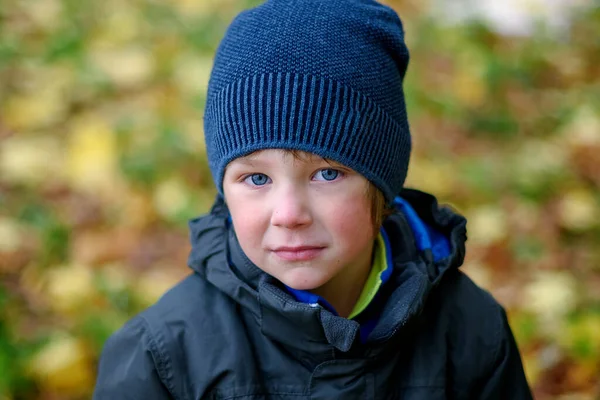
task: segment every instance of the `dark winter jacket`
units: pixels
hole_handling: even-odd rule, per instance
[[[404,190],[401,195],[407,205],[386,220],[384,227],[391,243],[394,272],[377,297],[379,307],[367,307],[375,324],[366,338],[361,338],[359,321],[342,318],[322,307],[316,307],[296,301],[280,283],[254,266],[243,253],[228,222],[226,207],[218,201],[210,214],[190,222],[193,249],[188,262],[194,273],[168,292],[154,305],[131,320],[107,341],[100,362],[94,399],[295,399],[530,399],[531,395],[524,374],[519,354],[502,308],[488,293],[478,287],[458,269],[465,257],[466,219],[445,208],[438,208],[435,198],[417,191]]]

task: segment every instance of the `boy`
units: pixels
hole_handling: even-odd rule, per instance
[[[531,399],[517,349],[502,308],[458,270],[464,258],[466,234],[464,218],[445,208],[439,208],[433,196],[402,188],[407,172],[411,142],[401,86],[409,59],[401,23],[394,11],[371,0],[269,0],[262,5],[239,15],[232,23],[216,54],[205,110],[205,138],[210,167],[220,194],[209,214],[190,222],[192,251],[188,262],[194,273],[162,297],[159,302],[130,321],[106,343],[100,363],[95,399]]]

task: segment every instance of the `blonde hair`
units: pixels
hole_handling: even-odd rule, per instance
[[[366,194],[368,198],[371,205],[371,217],[373,224],[374,232],[376,235],[382,225],[384,220],[389,216],[393,214],[394,210],[393,206],[388,204],[382,191],[369,181],[367,187]]]

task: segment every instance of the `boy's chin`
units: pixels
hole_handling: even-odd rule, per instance
[[[293,289],[297,290],[310,291],[318,288],[326,284],[332,277],[327,276],[311,271],[312,273],[303,272],[299,273],[291,273],[284,276],[276,277],[283,283],[287,286]]]

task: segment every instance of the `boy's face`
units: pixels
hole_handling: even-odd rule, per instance
[[[223,183],[224,194],[230,212],[237,237],[244,252],[255,265],[294,289],[309,290],[337,284],[342,285],[355,277],[359,279],[370,269],[372,252],[375,235],[367,192],[368,182],[362,175],[339,164],[329,163],[320,157],[303,152],[299,158],[286,151],[268,149],[232,161],[227,167]]]

